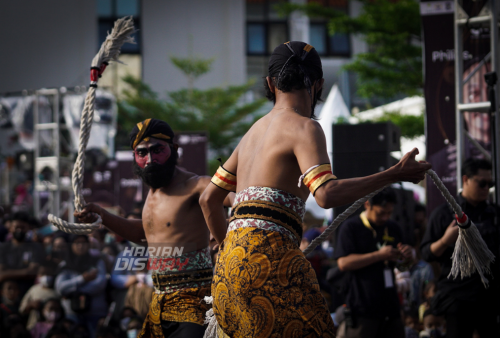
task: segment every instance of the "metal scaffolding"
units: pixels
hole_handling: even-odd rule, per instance
[[[493,166],[493,174],[495,182],[495,203],[499,203],[500,167],[499,163],[500,155],[500,138],[496,135],[500,129],[500,120],[497,116],[499,99],[499,85],[496,85],[496,75],[492,76],[495,80],[488,84],[492,89],[492,94],[486,102],[465,103],[463,95],[464,86],[481,67],[489,61],[491,65],[490,69],[490,74],[498,71],[499,67],[499,56],[498,52],[499,36],[498,32],[499,18],[499,5],[492,0],[488,1],[477,16],[473,17],[469,17],[462,7],[463,0],[455,0],[454,32],[455,40],[454,44],[455,60],[455,90],[456,110],[457,184],[458,192],[462,187],[462,181],[461,164],[465,157],[465,153],[464,144],[465,138],[472,139],[464,127],[464,112],[478,112],[490,114],[492,136],[491,141],[492,143],[491,158]],[[463,78],[464,71],[463,66],[464,64],[463,31],[465,27],[485,27],[490,29],[490,51],[465,79]],[[472,141],[471,143],[484,155],[490,154],[478,142]],[[493,101],[494,106],[490,105]]]
[[[66,128],[65,124],[62,124],[59,109],[61,105],[61,93],[59,89],[42,89],[35,92],[36,97],[34,107],[34,138],[35,142],[34,155],[34,209],[35,217],[39,218],[50,213],[58,216],[67,213],[69,221],[73,223],[73,196],[69,176],[62,176],[63,173],[67,174],[71,172],[72,166],[72,160],[67,156],[63,156],[60,148],[66,144],[66,149],[71,149],[70,144],[71,140],[67,135],[63,135],[62,132]],[[50,108],[51,114],[45,114],[41,117],[41,106],[42,102],[48,102]]]

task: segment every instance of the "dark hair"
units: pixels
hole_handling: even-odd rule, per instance
[[[472,177],[477,174],[479,170],[492,170],[492,165],[490,161],[483,159],[476,159],[470,158],[466,160],[465,160],[462,166],[462,175],[466,175],[468,177]]]
[[[424,213],[426,212],[426,208],[423,204],[419,203],[416,203],[414,208],[414,212],[424,212]]]
[[[397,202],[397,198],[395,193],[393,189],[389,187],[387,187],[371,198],[369,202],[371,206],[379,205],[380,206],[384,207],[387,203],[396,204]]]
[[[31,218],[28,213],[20,211],[13,214],[10,220],[13,221],[21,221],[26,223],[29,225],[31,225]]]
[[[54,302],[58,303],[60,311],[60,316],[58,320],[57,318],[57,322],[61,321],[61,320],[65,319],[65,312],[63,307],[59,298],[50,298],[45,301],[44,301],[42,306],[41,307],[42,311],[40,311],[41,320],[44,321],[46,320],[45,315],[44,317],[43,311],[44,307],[50,302]]]
[[[10,283],[15,284],[19,289],[19,284],[17,280],[13,279],[5,279],[7,280],[3,280],[0,284],[0,291],[2,291],[5,284]]]
[[[290,92],[296,90],[307,89],[304,80],[304,72],[298,65],[294,64],[289,64],[286,69],[281,76],[279,83],[277,84],[277,77],[271,77],[271,81],[272,81],[276,88],[283,92]],[[275,93],[272,92],[269,86],[266,78],[264,78],[264,85],[265,95],[268,99],[274,103],[276,103],[276,98]],[[310,80],[312,85],[311,89],[313,92],[315,82],[321,79],[314,78],[314,74],[310,74]],[[322,88],[316,93],[314,94],[318,102],[322,102]],[[314,113],[311,118],[315,119],[316,117]]]

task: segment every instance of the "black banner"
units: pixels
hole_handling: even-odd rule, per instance
[[[421,0],[421,11],[424,45],[424,91],[426,106],[426,159],[432,164],[435,171],[453,195],[457,194],[456,175],[457,165],[456,148],[456,121],[455,80],[454,21],[454,6],[453,1],[429,1]],[[463,88],[463,103],[487,101],[486,86],[483,75],[489,70],[489,62],[482,62],[489,52],[490,46],[488,28],[476,28],[466,25],[463,29],[463,79],[468,79]],[[466,112],[463,114],[465,127],[471,135],[475,139],[486,148],[490,148],[489,126],[488,115],[484,113]],[[435,207],[446,202],[431,180],[427,180],[427,205],[429,214]],[[463,9],[470,17],[478,14],[486,1],[471,1],[464,0]],[[465,145],[465,159],[469,157],[482,157],[479,153],[466,138]]]

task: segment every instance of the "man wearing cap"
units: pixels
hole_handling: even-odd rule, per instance
[[[305,212],[305,201],[311,191],[321,208],[329,208],[350,203],[383,186],[399,181],[417,182],[423,179],[429,164],[415,162],[416,149],[405,155],[397,165],[385,171],[368,177],[339,180],[332,174],[324,134],[319,124],[314,121],[314,107],[320,96],[324,80],[320,57],[313,47],[303,42],[293,41],[277,46],[269,61],[269,74],[265,83],[268,98],[274,102],[274,108],[250,128],[226,163],[219,168],[200,200],[207,224],[220,246],[212,287],[213,308],[217,323],[217,335],[227,337],[334,337],[334,326],[324,298],[321,294],[315,272],[299,248],[302,235],[302,218]],[[221,207],[229,191],[237,191],[228,228]]]
[[[177,144],[173,143],[174,133],[166,122],[155,119],[148,119],[137,124],[130,135],[130,145],[134,152],[134,171],[150,188],[143,210],[142,220],[126,219],[111,214],[95,204],[89,204],[79,213],[74,214],[86,223],[96,218],[92,213],[100,215],[104,225],[112,231],[132,242],[139,243],[147,242],[149,258],[147,268],[153,270],[153,280],[155,289],[150,309],[139,337],[203,337],[205,329],[203,325],[207,306],[202,300],[205,296],[209,296],[213,270],[209,246],[209,233],[198,201],[201,194],[210,182],[210,177],[201,177],[177,167]],[[140,252],[131,248],[129,256],[139,256]],[[224,204],[231,205],[229,197]]]

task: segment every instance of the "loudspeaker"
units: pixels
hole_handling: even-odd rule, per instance
[[[357,153],[332,153],[332,170],[334,175],[341,179],[365,176],[371,175],[375,173],[383,171],[396,164],[398,161],[390,155],[390,152],[361,152]]]
[[[333,144],[333,153],[339,153],[375,152],[388,152],[400,150],[400,137],[401,135],[399,127],[390,122],[385,122],[381,123],[366,123],[353,125],[347,124],[338,124],[332,126]]]
[[[352,125],[346,124],[332,125],[333,140],[332,167],[333,174],[340,179],[368,176],[385,170],[396,164],[397,160],[390,155],[391,151],[400,151],[400,128],[390,122],[383,122],[385,123],[363,124]],[[347,209],[348,205],[334,208],[334,215],[337,216]]]

